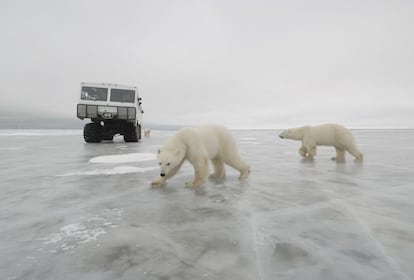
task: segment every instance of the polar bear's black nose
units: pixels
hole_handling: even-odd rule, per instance
[[[280,133],[279,137],[283,139],[284,138]]]
[[[165,173],[161,173],[160,175],[161,177],[165,177]]]

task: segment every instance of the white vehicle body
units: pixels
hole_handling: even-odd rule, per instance
[[[142,112],[141,104],[137,89],[136,87],[116,84],[96,83],[81,83],[81,96],[78,105],[77,115],[79,119],[90,118],[96,118],[111,119],[116,118],[125,119],[129,121],[137,120],[140,125],[142,122]],[[127,94],[130,93],[134,97],[125,96],[124,98],[120,98],[115,95],[120,92]],[[91,95],[92,90],[97,88],[96,95]],[[105,90],[107,94],[103,94]],[[132,110],[133,107],[136,110]]]
[[[85,142],[99,142],[102,140],[111,140],[115,134],[119,134],[123,135],[126,142],[135,142],[141,138],[142,117],[143,113],[141,105],[141,98],[139,97],[137,88],[133,86],[103,83],[81,83],[81,92],[80,99],[77,105],[77,117],[81,119],[89,118],[93,123],[85,125],[84,132]],[[136,136],[133,135],[132,129],[134,128]]]

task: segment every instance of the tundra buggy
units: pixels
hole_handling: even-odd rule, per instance
[[[81,83],[81,92],[80,99],[77,105],[77,117],[82,120],[90,118],[91,122],[86,124],[83,131],[84,140],[88,143],[98,143],[104,140],[112,140],[114,136],[118,134],[123,136],[125,142],[138,142],[141,138],[142,117],[143,111],[141,107],[142,103],[136,87],[123,85],[102,83]]]

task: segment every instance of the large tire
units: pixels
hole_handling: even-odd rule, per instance
[[[100,143],[102,140],[102,128],[99,124],[95,123],[89,123],[84,126],[84,130],[83,133],[85,142],[90,143]]]
[[[142,136],[142,128],[140,124],[137,124],[136,128],[138,140],[141,140]]]
[[[124,135],[123,135],[125,143],[126,142],[138,142],[138,141],[141,137],[141,129],[140,125],[134,126],[133,124],[129,124],[125,127],[124,131]]]

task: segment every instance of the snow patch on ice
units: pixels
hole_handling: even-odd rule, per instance
[[[88,161],[91,163],[122,163],[139,162],[155,160],[156,156],[155,154],[151,153],[130,153],[132,154],[113,155],[101,156],[92,158]]]
[[[0,150],[19,150],[23,149],[23,147],[0,147]]]
[[[260,145],[263,143],[256,141],[241,141],[238,143],[243,144],[249,144],[256,145]]]
[[[257,141],[257,138],[251,137],[243,137],[242,139],[241,137],[239,143],[242,144],[249,144],[258,145],[262,144],[261,142]]]
[[[87,229],[84,225],[77,223],[73,224],[70,224],[60,228],[60,232],[56,233],[52,233],[44,238],[40,239],[45,244],[54,244],[63,240],[64,241],[72,240],[76,240],[78,245],[87,243],[91,241],[96,241],[98,236],[107,233],[104,229],[100,227],[89,229]],[[75,245],[69,245],[65,243],[61,245],[61,249],[64,251],[72,249],[76,247]]]
[[[105,175],[118,175],[132,173],[146,173],[144,172],[155,170],[159,168],[157,167],[144,167],[124,166],[118,166],[112,169],[100,169],[85,171],[77,172],[73,172],[62,174],[57,176],[61,177],[72,176],[84,176]]]
[[[54,246],[59,246],[56,248],[49,248],[48,252],[56,253],[59,250],[64,251],[68,251],[80,246],[80,245],[88,243],[92,241],[97,241],[99,236],[107,233],[105,229],[108,228],[113,228],[118,227],[107,219],[114,220],[119,220],[122,215],[123,217],[123,210],[116,208],[108,209],[103,212],[103,217],[99,216],[94,216],[87,218],[81,223],[74,223],[66,225],[60,228],[58,232],[50,234],[37,240],[42,241],[43,245]],[[40,248],[39,251],[45,251],[45,248]]]

